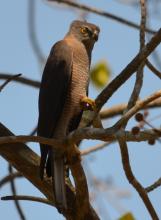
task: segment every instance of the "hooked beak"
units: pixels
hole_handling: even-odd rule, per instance
[[[92,37],[96,42],[98,40],[99,32],[96,30],[95,30],[92,36]]]

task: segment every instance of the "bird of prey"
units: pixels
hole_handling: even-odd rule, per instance
[[[82,114],[82,109],[80,103],[81,99],[88,96],[89,72],[91,60],[91,54],[94,44],[98,39],[99,31],[100,31],[99,27],[93,24],[76,20],[71,23],[69,30],[64,39],[57,42],[52,48],[43,72],[39,96],[39,108],[38,131],[38,135],[49,138],[61,139],[63,138],[78,127]],[[40,144],[41,155],[40,168],[40,177],[43,179],[45,169],[48,176],[52,176],[53,186],[54,184],[55,199],[58,209],[66,209],[67,207],[65,184],[65,157],[59,150],[55,151],[48,146]]]

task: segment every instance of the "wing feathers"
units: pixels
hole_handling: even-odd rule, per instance
[[[51,50],[50,54],[47,61],[43,74],[42,79],[39,96],[39,108],[38,131],[38,135],[45,137],[52,137],[56,126],[62,112],[65,102],[68,90],[70,83],[72,71],[72,51],[70,47],[66,44],[67,43],[63,40],[55,44]],[[48,153],[48,150],[46,146],[41,145],[41,176],[43,176],[43,172],[47,157]]]

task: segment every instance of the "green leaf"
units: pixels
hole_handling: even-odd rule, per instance
[[[91,80],[94,85],[99,88],[102,88],[109,82],[111,74],[111,71],[107,62],[105,61],[101,61],[95,65],[91,70]]]
[[[126,213],[117,220],[135,220],[135,219],[132,213],[128,212],[129,213]]]

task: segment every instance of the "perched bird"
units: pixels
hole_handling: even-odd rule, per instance
[[[39,107],[38,130],[38,135],[49,138],[62,139],[70,132],[74,130],[78,127],[82,114],[82,109],[80,103],[82,98],[86,97],[88,95],[89,73],[91,58],[91,54],[94,44],[98,39],[100,28],[93,24],[82,21],[78,21],[76,20],[71,23],[69,30],[63,40],[57,42],[52,48],[43,72],[39,96]],[[59,152],[52,149],[48,146],[40,144],[41,155],[40,170],[40,177],[43,179],[45,169],[48,176],[52,176],[55,194],[55,200],[59,210],[68,208],[67,207],[65,184],[65,157]]]

